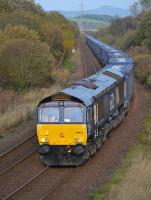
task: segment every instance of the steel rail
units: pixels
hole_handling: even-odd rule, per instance
[[[4,198],[3,199],[3,200],[7,200],[11,198],[17,193],[21,190],[26,186],[37,179],[38,177],[48,170],[49,167],[46,167],[42,170],[32,178],[25,183],[21,186],[18,188],[13,192]]]
[[[0,172],[0,176],[6,173],[10,170],[15,167],[28,158],[36,152],[37,152],[37,148],[36,150],[33,150],[32,152],[25,156],[20,160],[15,163],[6,169],[4,171]]]
[[[35,134],[31,136],[25,140],[24,140],[18,144],[14,147],[13,147],[1,155],[0,154],[0,159],[8,154],[19,147],[27,142],[35,136],[37,135]]]

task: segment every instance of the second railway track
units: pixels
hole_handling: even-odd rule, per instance
[[[85,70],[85,74],[86,78],[89,76],[93,75],[94,74],[101,69],[101,67],[97,60],[94,57],[92,53],[86,44],[83,40],[81,40],[80,47],[81,56],[82,60],[84,66],[83,66]]]
[[[0,156],[0,175],[4,172],[8,170],[12,167],[19,163],[20,162],[25,158],[27,157],[32,153],[37,150],[36,134],[35,136],[35,134],[29,137],[29,138],[18,144],[13,148],[7,151],[7,152]]]
[[[47,199],[47,195],[48,196],[55,192],[58,188],[60,186],[71,177],[74,170],[75,169],[67,168],[62,168],[58,169],[45,167],[38,173],[33,177],[27,181],[21,186],[19,187],[7,196],[3,198],[3,200],[7,200],[12,199],[10,200],[23,199],[27,199],[38,200],[36,199],[42,200]],[[31,189],[32,187],[32,191]]]

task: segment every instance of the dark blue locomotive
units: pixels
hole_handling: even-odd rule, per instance
[[[100,148],[102,144],[110,134],[113,128],[117,127],[123,120],[129,109],[134,89],[134,82],[133,78],[134,64],[133,60],[125,53],[120,50],[111,47],[97,40],[90,36],[87,36],[85,41],[103,67],[103,69],[99,71],[94,75],[71,85],[58,93],[46,98],[40,102],[38,106],[39,142],[40,145],[41,159],[47,166],[58,165],[78,165],[82,164]],[[46,121],[42,122],[41,111],[53,108],[58,108],[58,120],[55,124],[55,128],[58,125],[62,130],[61,134],[59,130],[51,139],[53,124]],[[66,108],[70,108],[70,112],[76,110],[75,115],[78,113],[79,118],[74,119],[74,120],[69,117],[65,120],[65,112]],[[54,139],[56,134],[60,134],[60,138]],[[79,130],[75,130],[77,126]],[[70,134],[66,134],[69,130]],[[46,132],[47,136],[43,133]],[[64,128],[68,126],[68,129]],[[50,133],[48,132],[50,127]]]

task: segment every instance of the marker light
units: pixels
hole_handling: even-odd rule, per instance
[[[82,142],[81,138],[77,138],[75,139],[76,143],[82,143]]]
[[[42,142],[45,142],[46,141],[45,138],[42,138]]]

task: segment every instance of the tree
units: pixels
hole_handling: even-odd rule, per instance
[[[151,10],[151,0],[140,0],[140,4],[142,7],[143,11],[147,11]]]
[[[137,2],[135,2],[131,5],[130,10],[134,17],[135,15],[135,17],[138,16],[141,12],[141,8],[139,3]]]
[[[20,39],[24,39],[22,38],[29,40],[39,40],[38,34],[33,30],[28,29],[26,26],[22,25],[10,26],[12,25],[7,25],[4,30],[1,30],[0,33],[0,37],[1,35],[0,39],[1,43],[0,45],[4,42],[9,41],[7,40]]]
[[[0,11],[10,12],[8,13],[12,12],[17,9],[22,9],[28,12],[32,12],[32,13],[40,15],[44,15],[45,13],[41,6],[37,4],[35,4],[34,0],[0,0]]]
[[[137,45],[141,45],[141,44],[149,48],[150,50],[151,48],[151,12],[148,13],[147,11],[147,14],[142,18],[139,29],[138,29],[135,41]]]
[[[65,52],[64,47],[64,40],[63,33],[57,26],[55,27],[51,30],[50,39],[50,49],[52,53],[52,54],[58,63],[61,61],[64,56]]]
[[[50,53],[48,45],[46,43],[42,43],[39,41],[33,41],[25,39],[20,39],[18,40],[12,40],[5,43],[0,49],[0,64],[1,84],[5,85],[6,86],[13,87],[16,89],[25,89],[29,87],[30,86],[37,86],[42,84],[46,82],[51,76],[51,68],[53,63],[53,59]]]

